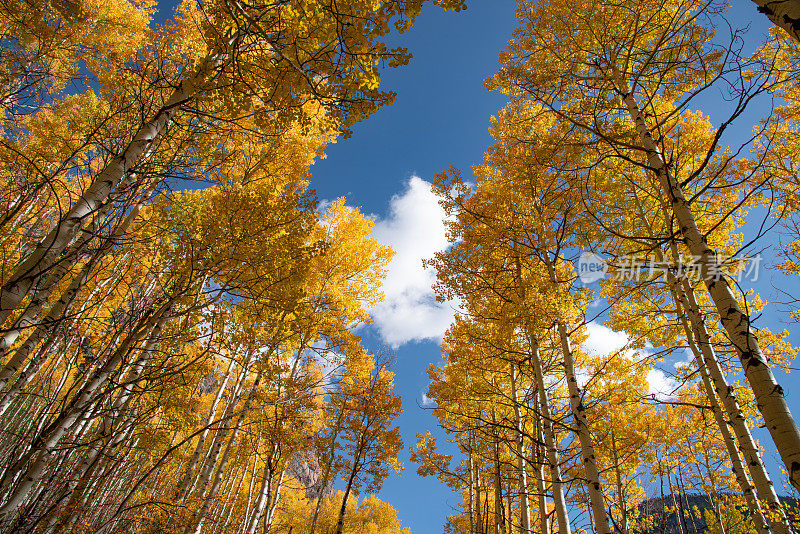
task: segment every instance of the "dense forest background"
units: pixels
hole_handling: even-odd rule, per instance
[[[419,17],[425,0],[294,0],[182,2],[166,17],[151,0],[12,0],[0,2],[0,106],[3,110],[0,177],[0,531],[12,533],[407,533],[392,504],[375,497],[388,477],[403,470],[404,443],[396,420],[404,408],[395,384],[393,345],[369,351],[362,335],[382,301],[395,251],[375,238],[375,218],[348,204],[346,197],[320,202],[313,187],[312,164],[398,96],[381,86],[381,74],[412,59],[396,41]],[[751,13],[775,24],[767,39],[756,41],[724,2],[676,0],[517,0],[518,26],[485,86],[507,102],[490,120],[491,143],[473,169],[443,168],[431,186],[418,179],[408,183],[439,201],[448,244],[424,261],[438,299],[455,309],[423,399],[441,428],[418,435],[408,454],[419,475],[441,479],[459,503],[442,528],[452,533],[790,534],[798,528],[800,487],[800,433],[783,392],[797,352],[790,342],[798,312],[798,98],[800,1],[755,1]],[[773,325],[760,319],[766,304],[752,287],[770,272],[781,274],[785,311]],[[667,391],[652,392],[655,366],[666,358],[679,361]],[[601,327],[625,340],[611,351],[593,351],[586,340]],[[464,0],[428,2],[452,12],[466,8]],[[770,455],[781,459],[781,474],[764,465]]]

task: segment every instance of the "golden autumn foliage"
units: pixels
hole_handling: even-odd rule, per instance
[[[310,171],[329,146],[397,96],[381,86],[381,70],[407,64],[411,52],[387,43],[412,27],[426,0],[183,0],[163,23],[152,22],[158,6],[149,0],[9,0],[0,2],[0,255],[0,531],[9,533],[408,534],[392,504],[375,498],[390,475],[402,473],[404,440],[396,421],[403,410],[389,351],[367,349],[357,330],[371,323],[394,252],[371,237],[375,221],[342,198],[319,204]],[[459,308],[442,341],[442,361],[431,363],[426,397],[441,429],[419,434],[408,452],[418,475],[438,477],[460,500],[443,529],[452,534],[636,534],[676,529],[676,533],[792,534],[799,514],[778,495],[782,484],[800,491],[800,434],[780,384],[797,354],[789,331],[758,317],[771,309],[746,282],[760,260],[747,254],[777,248],[776,264],[761,267],[793,281],[800,272],[798,42],[793,7],[755,2],[782,28],[751,48],[719,0],[517,0],[518,27],[486,85],[508,99],[490,123],[491,144],[468,178],[456,167],[438,175],[432,187],[445,213],[449,246],[424,262],[436,272],[435,293]],[[605,259],[608,277],[584,280],[583,254]],[[771,474],[763,458],[778,453],[783,477]],[[459,12],[465,0],[431,0],[431,4]]]

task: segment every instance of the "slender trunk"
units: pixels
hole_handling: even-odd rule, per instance
[[[241,470],[242,464],[246,466],[249,461],[249,455],[245,461],[237,464],[232,474],[227,478],[221,494],[225,496],[212,513],[219,518],[214,523],[213,529],[210,534],[214,534],[222,527],[226,524],[229,515],[228,510],[233,508],[235,501],[238,496],[238,492],[241,488],[241,484],[236,484],[239,480],[238,476]],[[237,486],[237,491],[232,492],[234,486]]]
[[[160,329],[154,329],[147,343],[138,359],[131,367],[124,386],[112,403],[110,408],[103,416],[99,427],[97,431],[98,435],[97,444],[91,447],[80,465],[81,476],[74,481],[68,486],[66,495],[73,494],[65,510],[73,510],[82,495],[84,489],[90,482],[89,477],[99,464],[98,459],[101,453],[107,449],[112,451],[125,442],[135,426],[135,422],[129,422],[125,415],[134,397],[133,393],[137,383],[140,379],[149,355],[152,352],[159,340]],[[114,429],[116,421],[122,421],[123,426],[127,424],[122,431]]]
[[[274,514],[280,498],[286,471],[284,468],[281,472],[276,484],[274,491],[274,497],[273,497],[264,520],[264,528],[263,530],[264,534],[269,534],[274,518]]]
[[[240,532],[244,534],[249,523],[248,520],[250,517],[252,507],[251,506],[255,484],[258,461],[258,449],[261,439],[261,429],[259,432],[258,440],[256,440],[256,446],[253,452],[254,460],[252,463],[252,468],[250,478],[250,482],[248,490],[248,495],[241,522],[241,528]]]
[[[722,436],[731,461],[731,469],[735,476],[740,489],[746,500],[750,511],[750,519],[760,534],[768,534],[772,531],[769,523],[763,513],[761,506],[745,469],[743,460],[725,417],[725,412],[719,402],[703,357],[695,341],[693,332],[686,320],[686,315],[680,311],[685,307],[685,302],[679,297],[672,295],[675,300],[688,344],[695,358],[705,392],[718,427]],[[789,534],[782,521],[778,520],[773,526],[777,534]],[[683,296],[682,289],[678,295]]]
[[[660,529],[662,534],[666,534],[667,526],[667,522],[666,501],[664,492],[663,477],[663,468],[661,458],[657,456],[658,460],[658,472],[659,476],[660,498],[661,522]]]
[[[478,534],[486,534],[487,531],[483,519],[484,515],[482,512],[483,502],[481,493],[480,478],[480,469],[478,469],[475,474],[476,488],[476,520],[478,527]]]
[[[682,516],[680,507],[675,496],[675,490],[673,486],[671,481],[671,477],[669,472],[667,472],[667,479],[668,487],[670,491],[670,495],[674,509],[678,531],[679,534],[687,534],[685,527],[685,525],[682,520]]]
[[[0,357],[1,359],[17,339],[23,330],[32,326],[58,284],[69,272],[74,262],[68,261],[59,261],[48,274],[45,287],[35,293],[30,302],[23,312],[5,332],[0,337]],[[144,203],[155,188],[154,183],[142,196],[112,233],[92,255],[91,259],[81,268],[78,278],[86,279],[86,271],[91,271],[100,259],[127,230],[130,226]],[[68,258],[76,257],[98,232],[88,231],[71,245],[65,255]],[[0,390],[4,387],[9,378],[9,371],[13,377],[21,362],[16,353],[0,372]],[[111,207],[111,203],[107,203],[99,209],[94,218],[96,227]],[[125,187],[136,178],[135,174],[129,173],[120,186]]]
[[[346,513],[346,508],[349,496],[352,490],[353,483],[355,479],[355,476],[358,470],[360,458],[354,458],[353,464],[344,493],[337,521],[336,534],[342,534],[344,527],[344,521]]]
[[[96,473],[103,464],[100,460],[100,455],[107,450],[114,450],[129,439],[135,427],[135,422],[124,420],[127,425],[122,431],[117,430],[116,436],[113,435],[113,427],[110,431],[102,430],[102,435],[109,434],[107,438],[101,440],[101,444],[92,448],[74,471],[79,471],[80,475],[69,483],[63,495],[55,504],[62,510],[60,514],[53,514],[48,526],[43,530],[47,532],[68,532],[72,529],[65,528],[74,516],[79,515],[81,503],[88,489],[92,487],[103,473]],[[69,500],[63,507],[58,503],[69,496]]]
[[[532,364],[538,392],[541,418],[542,422],[542,431],[544,435],[547,452],[547,457],[551,478],[552,493],[560,534],[571,534],[571,526],[567,511],[559,463],[559,454],[555,442],[555,436],[552,418],[544,382],[543,371],[539,357],[539,350],[538,341],[531,337],[530,359]]]
[[[30,459],[32,464],[27,468],[21,481],[9,494],[6,501],[0,508],[0,523],[4,522],[23,502],[32,488],[39,480],[48,461],[58,452],[57,445],[63,435],[80,417],[91,404],[95,392],[102,386],[149,328],[155,328],[159,333],[166,319],[166,311],[171,305],[171,301],[162,311],[144,320],[144,325],[129,334],[127,338],[103,367],[96,371],[91,380],[73,398],[55,420],[46,427],[34,441],[30,450],[24,455],[10,468],[11,472],[24,469]]]
[[[200,510],[195,514],[194,523],[189,525],[194,528],[195,534],[199,533],[211,505],[219,490],[220,484],[228,464],[232,450],[237,439],[243,422],[247,415],[254,399],[261,380],[263,368],[259,368],[258,372],[238,418],[221,459],[213,477],[209,484],[205,481],[199,488],[202,504]],[[183,533],[191,532],[192,528],[184,528]]]
[[[317,499],[311,525],[310,533],[315,534],[317,524],[325,489],[328,483],[329,478],[331,474],[334,458],[336,441],[340,430],[342,421],[345,413],[345,407],[341,405],[334,428],[330,431],[332,432],[330,446],[327,451],[327,459],[320,479],[321,485],[320,494]]]
[[[223,529],[230,530],[226,528],[232,516],[246,479],[247,477],[247,469],[249,465],[250,458],[249,457],[242,470],[242,474],[241,478],[238,482],[236,490],[231,498],[229,499],[228,510],[223,519],[219,522],[219,526]],[[254,459],[253,464],[257,463]]]
[[[583,395],[578,385],[575,372],[573,355],[566,327],[563,322],[559,321],[557,327],[561,341],[564,367],[575,429],[581,445],[581,452],[586,480],[594,522],[596,534],[611,534],[608,520],[605,510],[605,502],[596,461],[594,446],[583,400]]]
[[[746,417],[740,407],[733,388],[729,386],[712,346],[709,334],[706,330],[694,292],[688,281],[683,281],[683,289],[688,305],[686,309],[705,363],[714,387],[726,411],[746,465],[755,485],[758,498],[766,502],[772,516],[778,519],[770,522],[774,531],[782,534],[793,531],[762,460],[760,452],[748,427]]]
[[[537,418],[536,425],[537,444],[536,445],[536,454],[537,466],[535,479],[537,488],[540,524],[540,534],[550,534],[547,505],[545,478],[545,458],[543,430],[542,429],[541,418]]]
[[[552,493],[560,534],[571,534],[571,527],[566,507],[565,498],[559,463],[559,454],[555,442],[555,433],[544,381],[544,372],[539,355],[539,347],[538,340],[534,335],[533,329],[526,318],[525,325],[530,346],[529,353],[529,358],[533,368],[534,379],[538,392],[542,430],[544,434],[551,480]],[[523,310],[526,294],[526,289],[522,280],[519,256],[516,256],[516,269],[517,289],[515,297],[518,306]]]
[[[711,409],[727,449],[731,463],[731,467],[741,491],[747,501],[753,523],[760,534],[769,534],[771,530],[761,508],[760,504],[745,470],[741,454],[737,448],[726,418],[726,412],[719,402],[705,363],[704,357],[697,345],[695,337],[708,340],[702,320],[698,321],[695,313],[691,311],[683,313],[691,308],[684,289],[671,269],[666,271],[667,284],[676,307],[676,314],[683,328],[687,343],[694,356]],[[634,190],[633,194],[640,217],[651,235],[656,235],[652,225],[648,220],[637,194]],[[675,240],[670,240],[669,247],[673,262],[679,262],[680,256]],[[662,205],[663,221],[668,229],[671,224],[671,219],[666,206]],[[717,359],[709,343],[704,343],[703,347],[708,356]],[[666,259],[660,249],[657,249],[657,260],[662,261]],[[783,530],[779,528],[780,534],[789,534]],[[693,321],[690,328],[687,316]],[[687,280],[686,287],[692,290]]]
[[[712,508],[717,524],[719,528],[718,532],[721,534],[726,534],[727,530],[724,523],[721,511],[720,498],[719,492],[717,490],[717,485],[715,482],[715,471],[712,470],[706,459],[704,463],[706,470],[710,486],[710,491],[707,492],[712,500]],[[699,476],[700,469],[699,464],[697,468]]]
[[[474,466],[471,445],[468,454],[467,462],[469,479],[468,488],[468,513],[470,525],[469,534],[476,534],[474,511]]]
[[[187,473],[187,480],[192,481],[185,486],[183,493],[180,497],[180,501],[185,501],[195,490],[199,486],[203,488],[210,478],[222,448],[225,431],[229,428],[228,423],[234,413],[236,405],[240,399],[243,387],[247,377],[249,361],[244,362],[244,363],[237,381],[228,401],[220,421],[225,421],[225,424],[216,429],[212,437],[211,441],[201,464],[202,468],[198,470],[192,475]],[[202,433],[206,433],[209,428],[207,424]]]
[[[684,490],[681,494],[683,499],[684,504],[684,508],[689,511],[689,516],[692,526],[693,534],[699,534],[698,532],[697,525],[694,519],[694,515],[693,510],[689,504],[688,498]],[[686,487],[684,481],[682,474],[681,466],[678,464],[678,474],[680,483],[680,487],[685,490]]]
[[[344,520],[346,512],[346,506],[355,478],[362,468],[362,462],[366,453],[366,448],[367,432],[368,426],[365,426],[365,421],[368,416],[364,412],[361,417],[361,423],[362,429],[359,438],[358,443],[353,452],[353,456],[351,469],[344,494],[337,522],[336,534],[342,534],[344,526]]]
[[[275,447],[271,453],[265,464],[263,472],[263,478],[257,501],[253,510],[253,514],[248,523],[245,532],[247,534],[255,534],[265,511],[271,503],[272,481],[274,474],[274,467],[277,461],[279,447]]]
[[[176,499],[182,500],[186,497],[185,493],[196,468],[207,437],[211,430],[210,426],[207,426],[198,439],[198,441],[189,464],[178,484],[176,490]],[[231,358],[222,382],[213,401],[209,410],[209,414],[206,420],[206,424],[210,423],[213,419],[220,401],[221,400],[233,370],[234,360]]]
[[[520,407],[515,369],[515,365],[512,361],[511,368],[511,393],[516,425],[516,451],[519,491],[520,495],[519,499],[520,503],[520,525],[522,534],[528,534],[530,531],[530,508],[529,504],[527,475],[525,462],[526,452],[524,441],[524,433],[523,422]]]
[[[682,489],[679,485],[678,487],[672,486],[673,497],[673,501],[676,507],[679,511],[679,516],[681,520],[683,525],[683,529],[686,534],[689,534],[687,521],[686,518],[686,509],[683,505],[683,501],[681,497],[681,491]]]
[[[616,437],[612,426],[610,437],[612,447],[612,459],[614,463],[614,468],[616,477],[617,495],[617,504],[619,508],[621,517],[621,526],[620,528],[621,534],[628,534],[628,516],[626,502],[624,494],[624,488],[622,483],[621,470],[616,442]]]
[[[507,530],[509,534],[513,534],[514,530],[513,509],[513,505],[512,492],[508,491],[506,496],[507,514]]]
[[[570,399],[570,404],[576,433],[579,439],[587,488],[590,498],[590,504],[592,509],[596,534],[611,534],[608,520],[605,509],[605,502],[596,461],[594,446],[581,391],[575,374],[574,357],[565,323],[560,319],[556,322],[561,345],[563,363]],[[549,252],[543,255],[551,283],[555,285],[559,283]]]
[[[506,534],[506,526],[504,508],[502,497],[502,489],[501,468],[499,454],[499,447],[498,438],[496,432],[496,417],[494,407],[491,408],[492,426],[492,449],[494,464],[494,513],[495,533],[500,534]]]
[[[0,372],[0,390],[19,371],[17,378],[6,391],[0,401],[0,416],[4,414],[10,404],[31,381],[38,371],[48,353],[48,348],[56,341],[55,332],[56,327],[61,323],[79,291],[82,287],[91,269],[84,266],[80,273],[74,278],[68,287],[54,304],[43,319],[39,321],[33,330],[20,344]],[[35,355],[30,361],[28,357],[44,338],[44,342]],[[21,364],[28,362],[19,372]]]

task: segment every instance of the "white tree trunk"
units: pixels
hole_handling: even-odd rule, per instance
[[[228,427],[227,423],[234,413],[235,407],[239,400],[247,377],[247,373],[249,364],[249,359],[244,364],[237,381],[226,405],[223,415],[219,420],[226,421],[226,425],[216,429],[212,437],[208,450],[203,458],[200,471],[195,468],[195,473],[187,473],[187,479],[192,482],[186,485],[181,500],[185,501],[194,491],[199,486],[204,487],[211,475],[213,468],[216,464],[221,448],[223,444],[224,434]]]
[[[469,452],[468,450],[467,463],[469,480],[468,487],[468,511],[470,526],[469,534],[476,534],[476,526],[474,510],[474,501],[475,497],[474,490],[474,466],[471,445]]]
[[[5,392],[0,400],[0,417],[4,414],[11,403],[32,380],[38,371],[44,360],[49,354],[49,346],[55,343],[54,330],[65,318],[78,293],[82,288],[91,268],[84,268],[73,280],[44,318],[38,322],[34,329],[21,343],[14,351],[9,361],[0,371],[0,383],[5,384],[19,372],[17,378]],[[107,285],[116,281],[116,277],[111,277],[100,284],[92,290],[92,294],[101,290]],[[29,355],[35,348],[38,352],[32,359],[28,360]],[[70,322],[75,322],[76,318],[70,318]],[[80,313],[71,314],[77,318]],[[95,311],[100,312],[99,304]],[[38,344],[45,339],[41,346]]]
[[[13,344],[24,329],[31,327],[45,305],[59,281],[67,275],[75,262],[68,260],[56,263],[48,275],[46,286],[34,294],[30,302],[23,312],[5,332],[0,337],[0,359]],[[127,230],[137,215],[145,200],[147,200],[155,188],[155,182],[132,208],[123,220],[105,240],[99,250],[92,254],[92,258],[80,271],[91,270],[99,260]],[[67,259],[77,257],[78,253],[88,244],[97,233],[103,219],[113,203],[107,203],[98,210],[93,219],[95,228],[87,231],[72,244],[64,255]],[[125,188],[136,179],[136,173],[129,173],[119,186]],[[5,375],[5,367],[0,375],[0,390],[4,386],[8,379]],[[6,368],[11,367],[15,368],[22,362],[18,362],[15,367],[13,363],[6,364]]]
[[[525,459],[527,454],[524,442],[524,434],[523,421],[520,408],[520,403],[518,399],[518,390],[515,369],[515,364],[513,361],[510,366],[511,378],[511,394],[516,426],[516,451],[519,491],[520,511],[521,521],[520,525],[522,534],[527,534],[531,531],[530,524],[530,510],[528,492],[528,485]]]
[[[494,464],[494,521],[496,534],[506,534],[506,525],[503,501],[502,500],[502,487],[501,468],[499,454],[499,445],[496,430],[496,417],[494,407],[491,408],[492,428],[492,449]],[[494,378],[492,381],[494,387]]]
[[[177,486],[176,491],[176,498],[181,501],[186,497],[185,493],[188,488],[200,458],[201,453],[208,435],[211,431],[211,427],[207,426],[199,437],[198,441],[189,464],[185,470],[184,474]],[[205,421],[207,425],[212,421],[219,405],[233,370],[234,360],[231,359],[224,376],[223,380],[211,405],[208,416]]]
[[[315,505],[315,509],[312,520],[310,533],[315,534],[319,514],[324,496],[324,492],[330,478],[334,460],[335,454],[336,443],[345,413],[345,407],[343,404],[339,409],[336,422],[334,426],[331,430],[331,441],[330,446],[327,451],[327,459],[324,466],[322,474],[318,482],[321,483],[321,487],[320,494]]]
[[[2,390],[26,359],[33,347],[44,334],[44,330],[61,319],[83,286],[86,279],[100,260],[128,230],[146,201],[150,198],[158,182],[153,182],[129,211],[123,220],[105,240],[89,261],[85,263],[68,287],[53,306],[43,321],[36,325],[34,331],[0,371],[0,390]],[[10,348],[24,329],[32,326],[59,280],[67,275],[71,266],[69,262],[62,262],[55,266],[49,276],[52,280],[45,289],[35,295],[23,313],[0,339],[0,358]],[[90,232],[76,242],[75,247],[79,249],[89,242],[94,233]],[[101,209],[100,217],[107,208],[108,204]]]
[[[721,400],[739,446],[740,451],[755,486],[758,498],[766,503],[770,511],[770,523],[775,534],[785,534],[793,531],[764,464],[760,452],[748,427],[746,417],[740,407],[733,389],[728,384],[715,353],[701,316],[699,306],[694,296],[694,292],[688,281],[684,280],[682,286],[687,305],[685,309],[703,359],[703,367],[707,370],[714,389]]]
[[[5,503],[0,506],[0,524],[5,523],[10,515],[22,504],[32,488],[41,479],[45,467],[50,459],[58,452],[57,445],[61,438],[85,413],[92,403],[93,396],[107,380],[150,327],[160,332],[166,319],[166,313],[171,306],[171,302],[147,320],[144,325],[132,332],[102,367],[96,371],[91,379],[75,396],[59,415],[34,441],[30,450],[23,455],[10,469],[25,469],[22,479],[9,494]],[[32,459],[30,467],[24,467]]]
[[[557,326],[561,347],[564,368],[570,399],[570,404],[576,432],[580,441],[585,478],[594,520],[595,534],[611,534],[605,507],[605,502],[596,461],[594,446],[580,388],[575,374],[574,357],[565,323],[558,318]],[[542,255],[547,268],[551,284],[561,284],[557,277],[549,252]]]
[[[618,528],[621,534],[628,534],[628,514],[624,492],[624,488],[622,483],[621,470],[619,460],[615,434],[612,425],[609,438],[612,446],[612,459],[614,463],[614,468],[616,477],[617,495],[617,504],[619,508],[621,516],[621,524]]]
[[[545,462],[544,439],[541,419],[536,421],[536,437],[537,435],[536,455],[538,462],[535,479],[538,496],[540,534],[550,534],[548,518],[545,477]]]
[[[669,271],[668,276],[673,298],[676,305],[678,317],[683,327],[687,343],[694,356],[709,403],[731,460],[731,468],[750,509],[751,519],[759,534],[768,534],[772,532],[769,523],[764,515],[752,485],[745,469],[743,461],[725,417],[725,413],[718,400],[702,354],[695,341],[694,332],[688,323],[686,314],[682,311],[688,308],[684,294],[673,274]],[[789,534],[785,529],[777,528],[776,533]]]
[[[616,68],[612,65],[614,81],[634,123],[647,158],[648,165],[653,169],[660,181],[687,247],[701,268],[701,274],[730,340],[738,355],[748,382],[753,390],[758,407],[786,468],[790,482],[800,492],[800,433],[786,402],[782,388],[777,382],[759,346],[757,338],[751,327],[749,316],[742,311],[725,277],[716,278],[715,274],[721,271],[714,252],[709,247],[697,225],[694,216],[679,184],[666,164],[629,87]]]
[[[596,534],[611,534],[605,507],[605,502],[596,461],[595,451],[581,391],[578,385],[575,373],[573,355],[565,325],[562,321],[558,321],[557,327],[561,341],[564,369],[570,397],[570,402],[575,428],[581,447],[581,451],[587,488],[589,493]]]
[[[227,445],[218,466],[209,484],[205,480],[199,488],[202,504],[200,509],[195,515],[193,522],[188,525],[182,532],[186,533],[193,531],[198,534],[202,528],[203,523],[211,505],[219,490],[223,474],[227,468],[231,455],[233,449],[242,425],[249,411],[261,381],[263,367],[260,367],[257,373],[253,384],[247,396],[231,435],[227,442]],[[211,465],[216,464],[216,457],[214,457]]]
[[[249,523],[248,520],[252,511],[252,506],[251,506],[255,484],[258,461],[258,448],[261,438],[261,431],[259,431],[259,437],[256,442],[256,446],[253,453],[255,458],[252,464],[247,500],[241,522],[241,528],[240,532],[244,534]]]
[[[245,534],[253,534],[257,531],[258,525],[261,520],[268,505],[271,497],[270,493],[272,489],[272,476],[273,478],[272,466],[275,460],[277,447],[270,455],[264,466],[261,486],[259,490],[257,499],[254,507],[252,516],[249,521],[245,530]]]
[[[571,534],[571,526],[567,511],[559,463],[559,453],[556,446],[552,415],[550,411],[548,398],[544,382],[543,371],[539,355],[538,341],[530,335],[531,341],[530,356],[538,392],[542,431],[544,435],[547,454],[548,465],[551,476],[552,495],[559,528],[559,534]]]
[[[269,534],[274,520],[274,515],[280,498],[286,471],[283,469],[280,474],[274,490],[274,497],[273,497],[264,521],[264,534]]]
[[[486,534],[486,531],[484,523],[484,515],[482,511],[483,504],[481,491],[480,470],[480,466],[475,472],[475,481],[476,503],[476,512],[477,534]]]

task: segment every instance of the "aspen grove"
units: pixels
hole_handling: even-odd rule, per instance
[[[381,73],[410,62],[411,52],[392,43],[419,18],[425,3],[460,12],[467,0],[182,0],[166,19],[151,0],[0,0],[0,253],[0,533],[339,534],[407,534],[396,508],[375,496],[410,455],[419,475],[438,477],[460,502],[442,529],[452,534],[726,534],[794,534],[799,530],[800,438],[783,384],[797,353],[789,334],[799,321],[800,229],[800,0],[738,1],[774,25],[766,42],[753,43],[720,0],[516,0],[517,28],[485,86],[507,99],[489,126],[492,142],[468,177],[456,166],[438,174],[432,188],[445,214],[449,246],[423,262],[435,276],[435,296],[459,307],[441,342],[442,360],[430,365],[427,396],[440,429],[421,434],[406,452],[397,421],[404,407],[393,373],[403,360],[364,341],[395,253],[374,236],[375,219],[341,198],[320,203],[312,186],[313,163],[397,96],[381,88]],[[791,307],[775,325],[759,316],[766,304],[747,283],[760,251],[772,248],[776,261],[759,266],[784,278]],[[682,354],[671,392],[652,394],[647,378],[659,360]],[[608,354],[591,350],[586,340],[599,321],[627,341]],[[605,261],[600,279],[583,279],[585,258]],[[702,109],[716,98],[713,117]]]
[[[449,532],[489,534],[536,533],[732,532],[789,533],[798,530],[797,503],[778,494],[800,491],[800,433],[779,381],[798,351],[788,343],[789,332],[752,322],[766,304],[743,283],[741,274],[760,259],[742,256],[778,231],[791,239],[779,250],[777,269],[789,276],[797,275],[797,144],[798,2],[755,2],[775,24],[768,41],[748,47],[725,1],[517,1],[518,28],[500,57],[500,69],[485,85],[508,96],[508,103],[491,121],[493,142],[468,179],[455,167],[439,175],[434,186],[447,215],[450,247],[427,262],[437,273],[436,292],[443,301],[457,301],[461,307],[442,344],[443,364],[431,365],[428,397],[450,444],[445,454],[432,433],[420,434],[412,451],[420,475],[439,477],[462,496],[460,512],[448,517]],[[686,354],[671,392],[651,393],[646,377],[659,359],[680,352]],[[600,306],[608,327],[623,334],[628,343],[609,354],[599,354],[585,344]],[[778,453],[785,477],[774,481],[764,463],[764,450]],[[605,260],[602,273],[584,280],[580,268],[587,258]],[[753,242],[744,242],[743,227],[754,220],[763,221]],[[765,427],[772,442],[761,446],[752,435],[754,426]],[[721,99],[712,118],[700,109],[712,99]],[[661,495],[644,491],[655,483]]]

